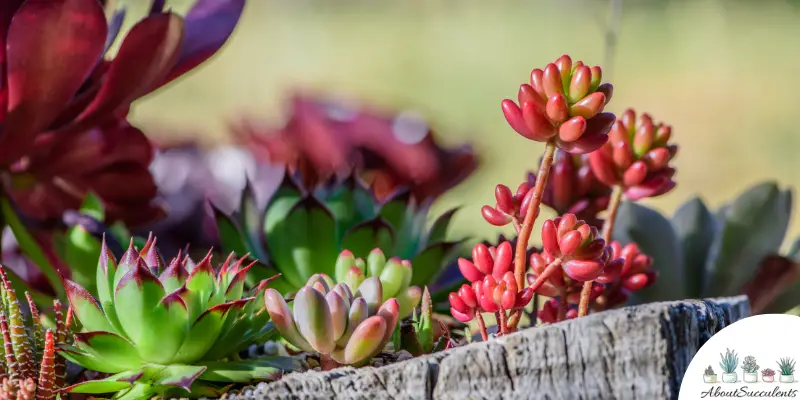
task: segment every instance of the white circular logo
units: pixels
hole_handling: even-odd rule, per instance
[[[736,322],[725,328],[713,336],[699,350],[688,366],[680,388],[679,400],[712,399],[736,398],[740,399],[759,398],[800,398],[800,326],[800,317],[780,314],[768,314],[749,317]]]

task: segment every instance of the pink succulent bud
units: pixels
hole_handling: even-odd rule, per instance
[[[471,282],[482,280],[485,276],[490,275],[500,280],[511,269],[513,261],[513,249],[510,242],[505,241],[500,243],[497,247],[489,247],[483,244],[477,244],[473,248],[471,261],[464,258],[458,258],[458,267],[464,277]]]
[[[628,109],[614,124],[609,134],[609,141],[598,150],[590,154],[590,162],[592,170],[599,180],[609,186],[622,185],[625,189],[625,196],[632,200],[658,196],[671,190],[676,186],[673,179],[676,170],[668,165],[673,158],[679,148],[675,145],[670,145],[671,127],[661,123],[655,124],[649,114],[643,113],[637,118],[634,109]]]
[[[527,205],[531,198],[533,191],[533,186],[527,182],[524,182],[518,186],[516,193],[512,195],[511,191],[506,185],[497,185],[495,191],[495,195],[497,203],[494,207],[486,205],[481,208],[481,213],[485,220],[491,224],[497,226],[504,226],[510,223],[515,219],[519,221],[523,220],[527,212]]]
[[[509,99],[503,100],[501,107],[508,123],[517,133],[528,139],[541,142],[555,140],[560,149],[571,153],[584,154],[595,150],[608,141],[608,133],[615,119],[613,114],[601,112],[612,96],[611,84],[600,85],[602,74],[600,67],[587,67],[580,61],[573,63],[569,56],[564,55],[553,63],[548,64],[544,69],[534,69],[531,73],[530,83],[521,85],[518,95],[518,104]]]

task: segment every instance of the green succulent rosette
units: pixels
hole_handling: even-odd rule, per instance
[[[143,399],[155,396],[196,397],[219,397],[230,383],[275,379],[293,366],[289,358],[272,357],[240,361],[236,354],[254,343],[262,342],[276,333],[267,313],[263,312],[264,296],[268,280],[263,281],[244,297],[244,278],[251,265],[243,266],[242,259],[233,264],[231,257],[215,272],[211,265],[210,255],[195,265],[179,255],[166,266],[155,247],[155,239],[151,237],[139,253],[131,244],[118,263],[103,241],[97,272],[97,300],[81,286],[65,278],[64,283],[70,304],[81,330],[74,335],[74,346],[61,346],[58,352],[65,358],[85,368],[112,375],[104,379],[79,383],[64,389],[70,393],[98,394],[116,392],[115,399]]]

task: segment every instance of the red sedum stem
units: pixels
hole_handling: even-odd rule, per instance
[[[611,242],[612,234],[623,193],[623,189],[621,185],[616,185],[613,190],[611,196],[607,215],[603,225],[602,236],[607,246]],[[578,317],[582,317],[588,315],[589,301],[593,281],[585,281],[582,288],[578,312]]]
[[[523,291],[525,283],[526,257],[528,245],[534,224],[538,215],[543,193],[548,179],[556,148],[555,142],[549,141],[546,145],[543,157],[537,175],[535,185],[533,191],[531,200],[528,205],[525,217],[520,227],[515,254],[515,277],[517,281],[519,291]]]
[[[488,334],[485,323],[482,316],[480,312],[476,310],[475,312],[475,316],[478,323],[479,328],[482,338],[483,342],[488,340]]]
[[[541,161],[532,195],[531,201],[529,202],[525,217],[518,229],[517,243],[515,253],[515,277],[517,281],[519,291],[524,290],[525,284],[525,273],[527,265],[526,257],[527,253],[528,245],[535,221],[538,216],[540,206],[544,190],[548,179],[556,148],[556,143],[552,140],[546,143],[543,157]],[[520,321],[523,310],[519,309],[510,317],[510,328],[513,330]]]
[[[567,289],[566,285],[560,289],[560,297],[558,305],[557,317],[556,322],[560,322],[565,320],[568,307],[567,296]]]

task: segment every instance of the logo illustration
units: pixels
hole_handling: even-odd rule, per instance
[[[767,314],[750,317],[732,324],[711,337],[699,350],[690,363],[681,384],[678,400],[741,398],[800,398],[800,382],[795,379],[796,360],[800,355],[800,347],[796,346],[796,338],[800,336],[800,317],[788,315]],[[752,337],[768,337],[771,339],[754,341]]]

